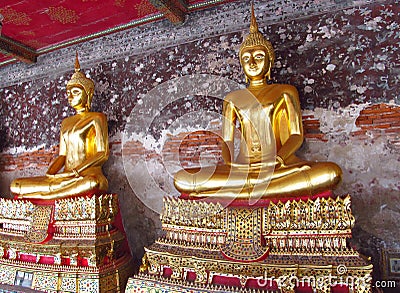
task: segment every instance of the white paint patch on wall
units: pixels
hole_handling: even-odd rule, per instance
[[[389,243],[399,241],[399,236],[392,233],[393,229],[400,231],[400,196],[400,180],[398,174],[400,167],[400,153],[393,146],[388,136],[373,131],[367,132],[369,139],[361,139],[351,133],[360,129],[355,124],[360,112],[370,104],[363,104],[359,105],[351,105],[336,111],[324,109],[315,109],[315,111],[306,111],[305,113],[319,119],[321,125],[320,129],[325,135],[327,142],[307,140],[298,155],[309,160],[326,161],[336,162],[343,170],[343,181],[334,192],[338,195],[350,194],[352,198],[353,213],[357,216],[357,224],[365,230]]]

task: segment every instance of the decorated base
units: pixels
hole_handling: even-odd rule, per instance
[[[128,278],[133,272],[133,267],[122,227],[116,228],[121,221],[118,211],[118,197],[114,194],[104,194],[102,195],[82,196],[50,201],[39,201],[0,199],[0,275],[0,283],[19,286],[47,292],[123,292]]]
[[[347,245],[347,239],[351,237],[351,232],[354,222],[350,207],[350,196],[334,199],[329,192],[312,198],[281,201],[269,201],[263,200],[251,205],[245,201],[236,201],[229,203],[195,200],[165,198],[162,220],[164,236],[146,250],[140,274],[128,280],[126,292],[148,292],[149,288],[159,287],[161,292],[301,292],[348,292],[349,288],[355,292],[370,292],[372,267],[370,263]]]
[[[130,278],[126,288],[126,292],[143,292],[172,293],[170,292],[179,293],[216,293],[239,292],[249,292],[253,293],[260,292],[264,292],[259,290],[244,288],[239,288],[226,285],[217,285],[209,284],[205,286],[190,282],[178,281],[173,279],[165,278],[157,278],[151,277],[144,275],[139,275],[134,278]],[[270,289],[265,292],[273,293],[278,293],[281,291]]]

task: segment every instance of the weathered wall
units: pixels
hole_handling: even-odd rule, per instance
[[[73,72],[74,49],[79,50],[82,69],[97,83],[92,110],[105,112],[109,120],[111,155],[104,169],[110,181],[110,192],[119,193],[125,228],[133,254],[139,260],[143,252],[143,246],[151,244],[160,232],[160,223],[156,211],[163,194],[173,193],[170,173],[178,167],[177,162],[185,166],[198,164],[201,152],[203,161],[220,161],[218,129],[220,124],[221,94],[238,84],[243,85],[244,80],[236,53],[244,36],[248,31],[249,17],[247,1],[237,1],[226,6],[192,14],[183,26],[175,27],[166,22],[147,25],[42,56],[36,65],[16,64],[1,68],[0,95],[1,99],[0,148],[1,193],[7,197],[9,183],[15,177],[43,174],[50,161],[57,154],[58,132],[62,118],[72,114],[65,96],[65,84]],[[352,244],[373,258],[374,265],[379,266],[380,251],[384,248],[400,249],[399,227],[400,208],[398,171],[400,166],[400,103],[399,99],[400,63],[399,0],[383,1],[283,1],[254,1],[260,28],[273,44],[277,58],[272,74],[274,82],[291,84],[297,87],[301,100],[306,139],[298,155],[308,159],[338,162],[344,172],[344,179],[335,194],[351,194],[356,222]],[[214,75],[215,80],[208,83],[181,78],[196,74]],[[225,80],[232,82],[228,87],[222,86]],[[214,82],[220,89],[210,89]],[[175,79],[164,88],[163,83]],[[192,92],[190,86],[199,88]],[[158,107],[162,113],[154,112]],[[151,186],[151,180],[157,187]]]

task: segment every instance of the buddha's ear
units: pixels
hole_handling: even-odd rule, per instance
[[[87,94],[87,108],[89,109],[91,108],[91,104],[94,93],[94,89],[89,89],[88,93]]]
[[[268,80],[266,81],[271,80],[271,73],[272,67],[272,63],[270,60],[269,67],[269,68],[266,74],[265,73],[265,77],[266,79]]]

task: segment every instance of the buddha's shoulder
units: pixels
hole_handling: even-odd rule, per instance
[[[91,121],[99,121],[106,122],[107,120],[107,118],[105,114],[101,112],[86,112],[84,116],[76,115],[65,118],[62,122],[62,126],[64,125],[68,125],[72,123],[72,124]]]
[[[285,96],[282,94],[286,94],[291,97],[298,98],[298,92],[296,88],[297,87],[287,84],[269,84],[271,85],[266,85],[265,88],[260,91],[258,95],[263,96],[267,95],[268,96],[275,96],[276,98]],[[225,98],[225,101],[229,102],[230,101],[235,101],[238,99],[242,99],[243,95],[252,95],[250,91],[247,89],[238,89],[240,90],[233,91],[228,94]]]
[[[87,117],[91,117],[95,119],[97,118],[98,119],[107,119],[107,117],[104,113],[100,112],[89,112],[85,115],[87,115]]]
[[[224,100],[227,102],[231,101],[235,101],[237,98],[241,98],[244,94],[249,94],[249,91],[246,89],[240,89],[230,92],[226,95]]]
[[[297,88],[295,86],[288,84],[274,84],[274,90],[279,91],[281,93],[286,93],[290,95],[296,95],[297,97],[298,93]]]

